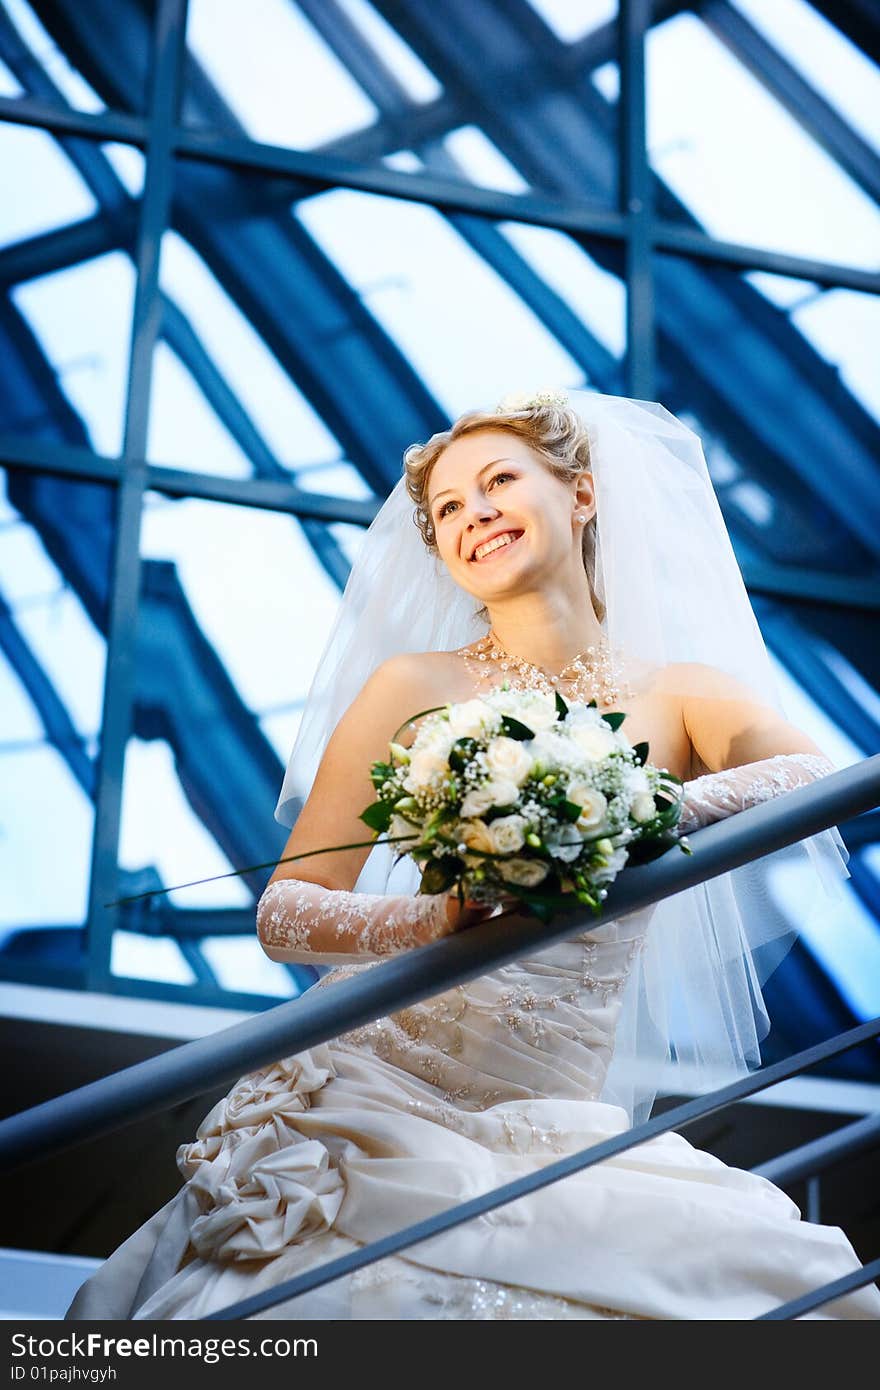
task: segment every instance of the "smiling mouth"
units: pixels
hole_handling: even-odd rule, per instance
[[[524,533],[519,531],[514,534],[514,538],[503,545],[496,547],[480,558],[475,556],[471,558],[470,563],[481,564],[490,561],[498,555],[511,549],[518,541]]]

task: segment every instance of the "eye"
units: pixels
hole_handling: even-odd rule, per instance
[[[496,482],[501,478],[513,478],[516,476],[511,472],[502,470],[494,475],[490,481],[490,486]],[[441,506],[437,514],[438,520],[442,520],[446,513],[448,507],[453,505],[450,501]]]

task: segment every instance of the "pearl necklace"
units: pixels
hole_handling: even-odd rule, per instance
[[[618,648],[612,648],[607,637],[603,633],[598,644],[593,644],[566,664],[555,677],[549,676],[542,668],[505,650],[490,632],[469,649],[463,649],[461,653],[467,670],[479,679],[485,675],[490,665],[505,672],[512,670],[523,679],[526,687],[553,694],[559,682],[570,683],[569,699],[586,702],[596,697],[598,704],[611,705],[623,696],[630,698],[635,694],[628,680],[621,679],[622,654]],[[618,654],[620,660],[616,661],[612,653]]]

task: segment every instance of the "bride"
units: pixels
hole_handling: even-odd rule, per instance
[[[269,958],[328,966],[316,989],[459,930],[497,911],[444,893],[418,895],[418,867],[383,844],[298,858],[315,849],[365,840],[360,813],[375,797],[368,770],[407,719],[444,703],[476,699],[502,681],[626,712],[624,733],[685,784],[682,829],[691,831],[834,770],[820,748],[786,718],[695,433],[658,404],[580,390],[509,396],[492,410],[474,410],[404,455],[404,473],[366,534],[309,695],[275,814],[294,829],[257,907],[257,937]],[[481,977],[241,1077],[176,1154],[185,1181],[176,1195],[112,1254],[75,1295],[67,1319],[198,1319],[552,1161],[622,1132],[649,1115],[662,1063],[671,1058],[742,1075],[757,1063],[769,1024],[759,988],[797,934],[770,892],[774,865],[807,874],[819,912],[848,875],[846,850],[836,827],[639,911],[591,925]],[[804,1222],[794,1201],[764,1178],[723,1164],[673,1131],[255,1315],[283,1319],[749,1319],[860,1267],[842,1229]],[[806,1316],[878,1319],[880,1291],[868,1284]],[[363,879],[378,866],[384,892],[364,891]]]

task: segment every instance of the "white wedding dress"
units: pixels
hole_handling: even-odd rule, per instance
[[[214,1107],[176,1157],[185,1181],[176,1195],[115,1251],[81,1288],[65,1316],[69,1319],[198,1319],[573,1151],[585,1148],[628,1128],[627,1111],[597,1099],[611,1058],[622,993],[651,914],[649,908],[595,927],[413,1006],[248,1074]],[[805,1222],[793,1200],[765,1178],[725,1165],[672,1131],[430,1239],[255,1316],[276,1319],[749,1319],[860,1267],[842,1229]],[[292,879],[271,883],[260,901],[261,940],[291,945],[291,958],[344,961],[313,986],[321,989],[381,961],[381,947],[362,958],[326,951],[327,943],[377,942],[377,923],[399,931],[391,949],[404,949],[418,920],[439,922],[440,902],[419,898],[406,926],[406,900],[339,892]],[[831,769],[825,758],[792,753],[689,783],[690,828],[767,798]],[[880,1290],[869,1284],[806,1315],[815,1318],[880,1319]]]

